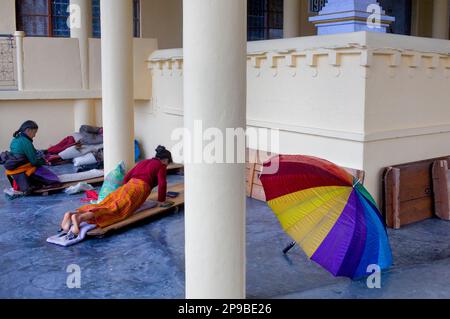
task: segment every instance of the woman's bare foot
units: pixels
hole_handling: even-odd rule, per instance
[[[61,224],[61,229],[65,232],[67,233],[70,229],[71,223],[71,217],[73,213],[72,212],[69,212],[65,213],[65,214]]]
[[[72,232],[76,235],[78,235],[80,233],[79,222],[78,214],[74,214],[71,216],[72,226]]]

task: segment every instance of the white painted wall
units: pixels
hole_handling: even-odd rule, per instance
[[[387,49],[374,50],[371,65],[368,69],[365,109],[366,107],[365,126],[366,141],[364,145],[364,168],[370,178],[366,181],[367,186],[376,194],[381,194],[381,178],[383,171],[386,166],[442,156],[450,154],[450,60],[449,56],[450,48],[450,41],[445,41],[433,39],[426,39],[429,44],[428,50],[424,45],[423,38],[405,37],[387,35],[383,37],[390,41],[396,39],[402,43],[402,48],[394,51]],[[375,37],[369,34],[369,41],[374,48],[391,47],[381,42],[381,37]],[[404,48],[417,48],[421,42],[421,49],[412,51]]]
[[[35,147],[41,149],[45,149],[57,143],[65,137],[73,133],[73,123],[74,119],[73,108],[73,100],[4,100],[0,100],[0,151],[9,150],[9,146],[14,132],[18,129],[23,122],[27,120],[34,120],[39,126],[39,130],[34,142]]]
[[[0,34],[13,34],[16,30],[16,25],[15,4],[15,0],[0,0]]]
[[[26,90],[33,91],[48,91],[71,90],[82,90],[81,70],[80,53],[78,43],[78,39],[64,38],[50,38],[24,37],[24,85]]]

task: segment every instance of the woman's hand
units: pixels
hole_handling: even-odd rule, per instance
[[[81,142],[77,142],[75,145],[75,147],[78,151],[79,150],[83,147],[82,146]]]

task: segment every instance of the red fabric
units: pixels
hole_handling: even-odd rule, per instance
[[[69,136],[65,138],[60,142],[56,145],[49,148],[48,151],[49,154],[58,154],[70,147],[76,144],[76,143],[75,139],[71,136]]]
[[[147,183],[150,187],[152,189],[158,185],[158,201],[163,202],[166,200],[167,184],[166,175],[166,171],[167,167],[161,163],[159,159],[154,158],[149,160],[144,160],[140,162],[125,176],[124,183],[126,183],[133,178],[139,179]]]
[[[99,197],[98,193],[96,191],[92,190],[87,190],[89,191],[85,191],[86,197],[86,198],[81,199],[82,202],[86,202],[97,201]]]
[[[322,159],[308,156],[294,155],[282,155],[273,158],[264,164],[263,172],[260,179],[263,185],[267,201],[292,193],[315,187],[336,186],[352,186],[353,180],[353,176],[343,169],[332,163]],[[278,171],[274,174],[265,174],[265,170],[272,165],[278,165]]]
[[[14,179],[13,182],[13,189],[16,191],[20,191],[20,189],[18,185]]]
[[[50,163],[52,164],[57,163],[61,161],[62,161],[61,157],[57,155],[52,155],[48,154],[45,156],[45,160]]]

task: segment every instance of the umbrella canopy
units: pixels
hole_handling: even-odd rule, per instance
[[[344,169],[328,161],[310,156],[282,155],[273,158],[264,164],[261,180],[263,185],[268,203],[279,220],[283,228],[299,245],[305,252],[309,258],[321,265],[335,276],[343,276],[357,279],[368,275],[367,271],[368,265],[377,265],[382,269],[388,269],[392,264],[392,255],[384,222],[374,200],[360,182]],[[268,174],[268,168],[278,164],[278,171],[274,174]]]

